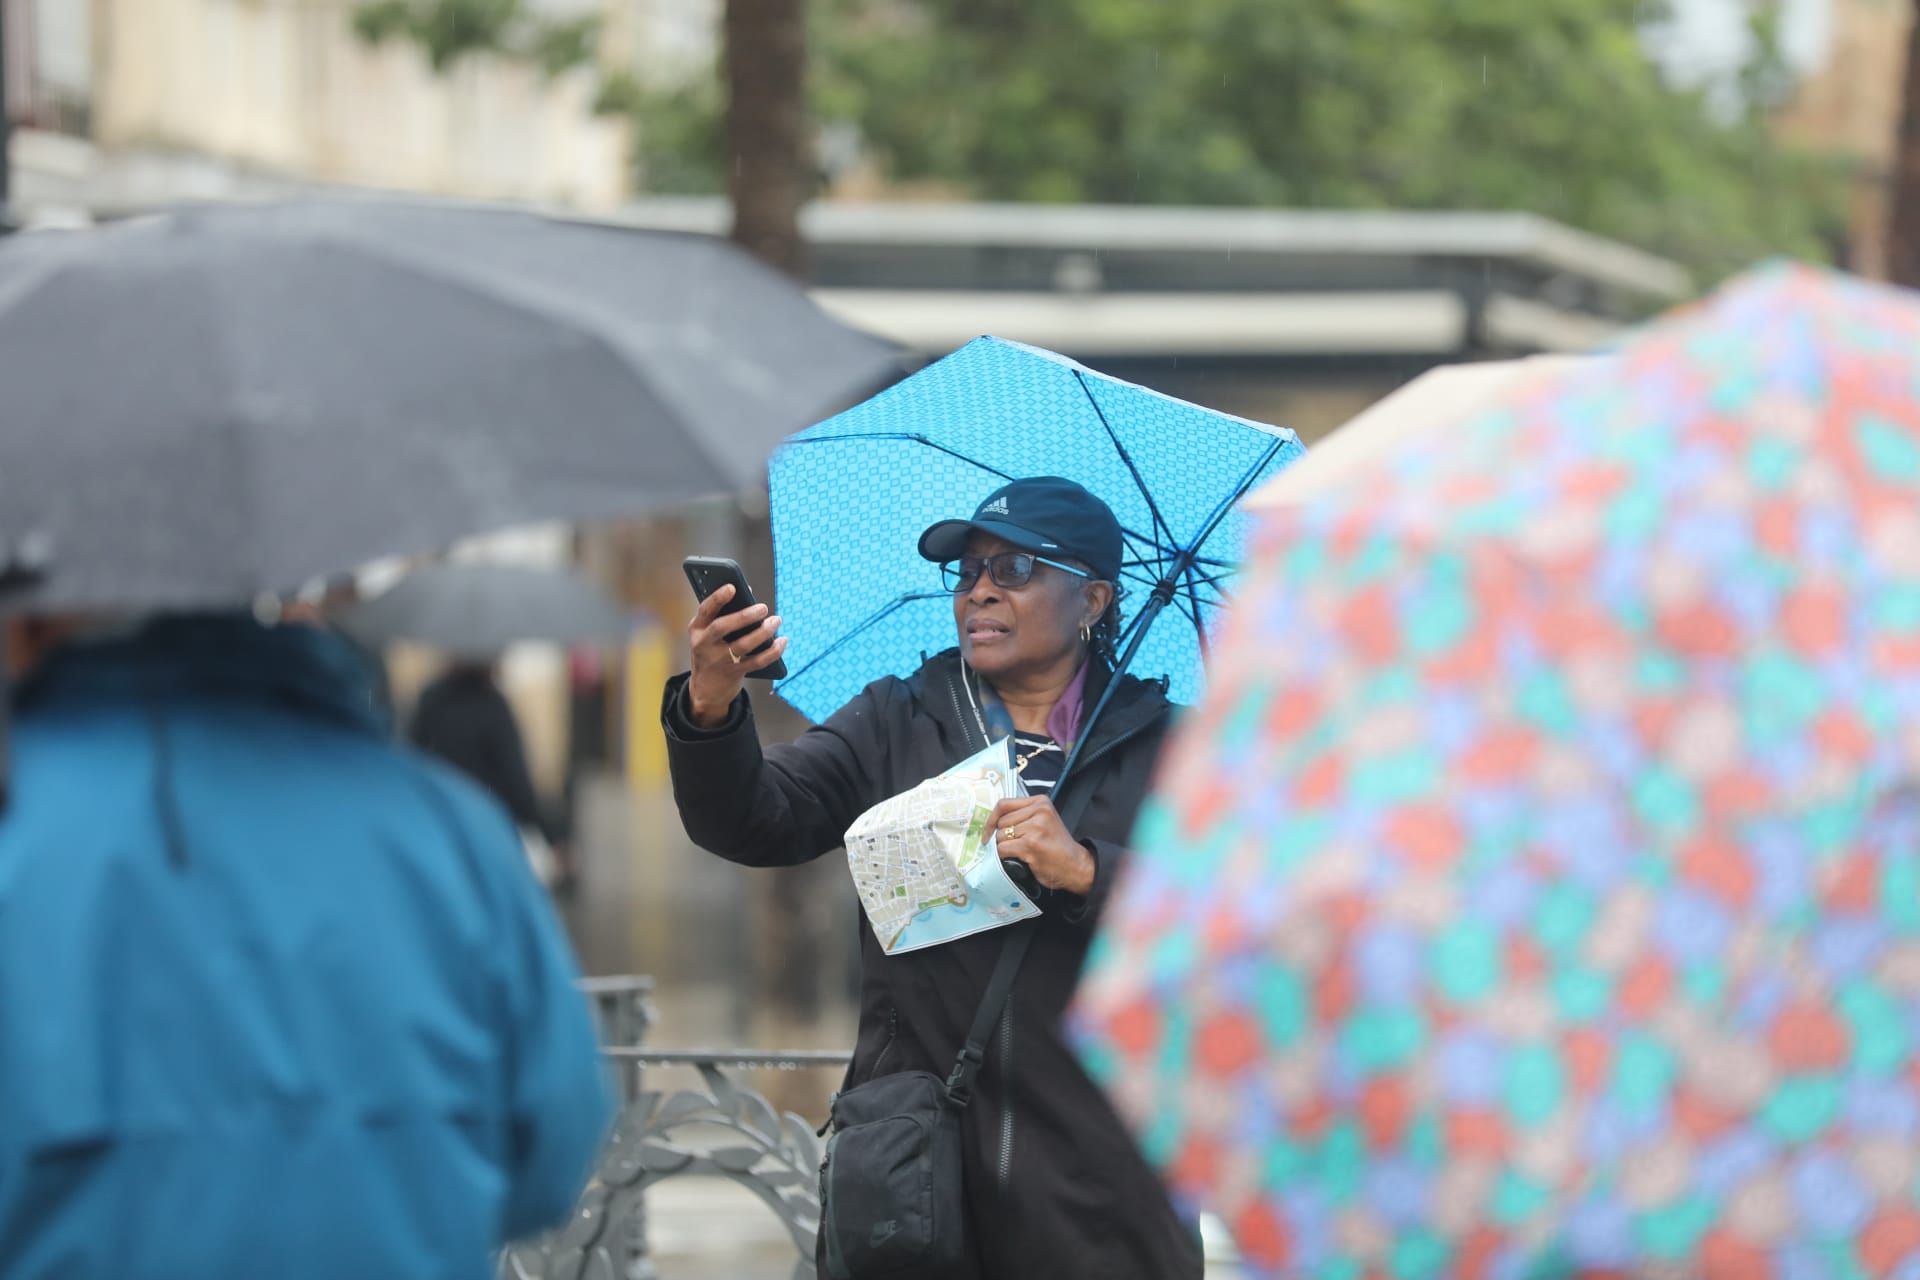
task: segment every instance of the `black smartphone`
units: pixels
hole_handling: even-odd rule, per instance
[[[757,603],[741,565],[729,558],[698,556],[688,556],[683,561],[683,569],[698,600],[704,601],[723,585],[731,584],[735,589],[734,595],[722,612],[722,616],[748,608]],[[747,678],[768,679],[783,679],[788,673],[783,659],[747,674]],[[756,623],[726,636],[729,642],[745,636],[760,624]],[[770,640],[753,651],[754,655],[764,653],[774,642]]]

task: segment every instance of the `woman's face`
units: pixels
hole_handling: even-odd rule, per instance
[[[1024,587],[1009,589],[995,583],[990,572],[983,572],[970,589],[954,594],[953,607],[961,650],[968,663],[987,678],[1040,671],[1057,664],[1064,665],[1080,649],[1079,631],[1096,620],[1111,597],[1111,587],[1045,564],[1035,564],[1031,580]],[[984,558],[1021,550],[998,538],[977,532],[969,538],[965,554]]]

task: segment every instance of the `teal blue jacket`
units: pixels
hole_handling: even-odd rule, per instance
[[[364,1280],[486,1276],[496,1247],[566,1216],[609,1122],[609,1093],[572,958],[508,820],[477,788],[390,742],[363,665],[343,642],[317,630],[221,617],[164,621],[128,637],[69,645],[14,700],[11,804],[0,822],[0,1275],[12,1280],[78,1276]]]

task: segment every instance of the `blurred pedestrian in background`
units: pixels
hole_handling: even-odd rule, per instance
[[[573,961],[508,823],[474,786],[396,747],[373,709],[363,666],[338,636],[307,626],[269,627],[235,614],[112,627],[48,621],[13,624],[10,637],[17,679],[11,806],[0,827],[0,1276],[473,1277],[487,1274],[496,1248],[566,1216],[609,1122],[609,1099]]]
[[[560,839],[542,806],[532,780],[517,719],[499,683],[496,664],[490,660],[456,659],[420,693],[407,734],[414,745],[459,769],[497,799],[517,826],[530,864],[544,885],[555,888],[564,878]]]

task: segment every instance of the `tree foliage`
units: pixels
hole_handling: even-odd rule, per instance
[[[372,44],[402,38],[422,47],[435,71],[444,71],[467,54],[487,52],[528,59],[555,75],[592,61],[601,23],[592,17],[558,20],[544,19],[531,11],[525,0],[368,0],[355,8],[352,19],[355,30]]]
[[[353,10],[353,27],[369,43],[403,40],[421,49],[437,72],[444,72],[466,55],[484,52],[532,62],[552,75],[595,64],[601,23],[592,17],[556,21],[535,15],[525,0],[365,0]],[[627,117],[636,123],[636,164],[650,190],[705,194],[722,190],[722,118],[724,102],[716,74],[675,85],[648,85],[626,69],[601,70],[594,108],[597,114]]]
[[[1665,14],[1656,0],[907,0],[811,0],[812,99],[818,128],[849,138],[892,180],[936,183],[975,198],[1029,201],[1527,210],[1671,255],[1713,274],[1773,252],[1823,257],[1840,223],[1841,177],[1834,163],[1784,147],[1768,129],[1768,115],[1790,87],[1767,4],[1754,8],[1752,57],[1720,91],[1673,84],[1649,53]],[[651,190],[714,191],[725,189],[718,81],[653,87],[616,74],[601,93],[602,109],[627,112],[640,125],[642,181]],[[439,64],[470,47],[525,45],[523,0],[372,0],[359,11],[362,32],[407,31]]]
[[[1770,15],[1757,11],[1753,56],[1733,87],[1737,103],[1670,83],[1648,53],[1659,6],[1638,0],[1185,0],[819,0],[825,58],[822,114],[853,121],[894,178],[951,180],[981,197],[1017,200],[1530,210],[1714,268],[1773,251],[1823,255],[1838,193],[1829,167],[1776,145],[1765,120],[1785,84]]]

